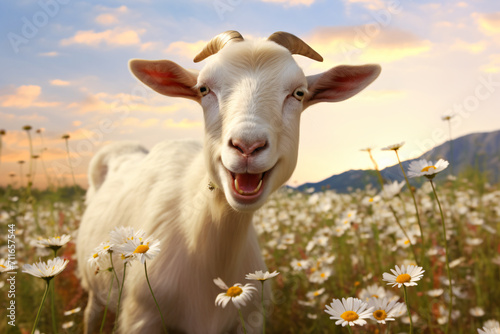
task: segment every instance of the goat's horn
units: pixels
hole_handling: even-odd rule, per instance
[[[269,36],[268,40],[276,43],[286,48],[293,54],[299,54],[305,56],[314,60],[322,62],[323,60],[322,56],[315,51],[308,45],[298,37],[292,34],[285,32],[276,32]]]
[[[199,62],[212,55],[215,54],[223,48],[228,42],[233,41],[243,41],[243,38],[239,32],[231,30],[229,30],[218,35],[213,38],[204,48],[194,59],[194,62]]]

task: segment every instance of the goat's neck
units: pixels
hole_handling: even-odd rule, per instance
[[[208,186],[209,182],[208,173],[199,178],[196,185],[192,184],[189,204],[184,213],[185,215],[183,221],[188,225],[185,226],[189,252],[200,261],[215,265],[214,271],[220,272],[221,277],[223,272],[238,265],[238,261],[242,261],[245,251],[255,234],[251,225],[253,213],[243,213],[235,211],[228,203],[223,192],[219,189],[210,190]]]

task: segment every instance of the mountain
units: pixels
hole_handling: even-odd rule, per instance
[[[409,165],[413,160],[425,159],[435,161],[441,158],[450,161],[450,166],[436,177],[436,181],[443,179],[448,175],[462,175],[469,178],[473,177],[494,184],[500,182],[500,130],[495,132],[469,134],[458,138],[451,141],[452,146],[449,141],[432,149],[417,158],[401,162],[406,173]],[[335,175],[316,183],[306,183],[296,188],[300,190],[304,190],[312,188],[316,191],[320,191],[326,189],[331,189],[341,193],[345,193],[355,189],[364,189],[369,183],[375,188],[380,189],[380,185],[375,170],[351,170]],[[404,178],[399,163],[381,170],[382,176],[386,182],[395,180],[402,181]],[[425,178],[417,178],[412,181],[412,185],[418,186],[424,182]],[[453,149],[453,157],[451,153],[451,146]]]

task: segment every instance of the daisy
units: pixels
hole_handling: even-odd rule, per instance
[[[394,321],[396,317],[403,315],[405,311],[405,304],[398,302],[395,300],[391,301],[386,298],[372,298],[368,301],[368,305],[373,307],[374,311],[371,315],[371,318],[381,324],[385,324],[387,320],[388,321]]]
[[[325,312],[330,315],[330,319],[337,320],[335,324],[337,325],[341,325],[344,327],[348,325],[351,326],[358,325],[362,326],[367,323],[365,319],[369,319],[372,311],[373,311],[373,307],[368,307],[368,304],[356,298],[350,297],[346,299],[343,297],[341,302],[339,299],[334,299],[330,305],[326,305],[326,309]]]
[[[437,288],[439,289],[435,289],[427,291],[427,294],[431,297],[438,297],[442,295],[444,291],[443,289]]]
[[[32,265],[28,264],[23,265],[23,269],[22,271],[36,277],[42,278],[48,281],[62,272],[66,267],[69,262],[69,260],[57,257],[47,261],[47,263],[41,261]]]
[[[71,235],[62,234],[64,235],[48,238],[44,238],[40,239],[37,243],[39,247],[51,248],[51,249],[55,251],[59,250],[62,246],[66,245],[71,239]]]
[[[393,296],[382,287],[378,286],[377,284],[373,284],[366,287],[361,290],[358,296],[361,300],[368,302],[370,299],[375,298],[375,299],[388,297],[389,298]]]
[[[259,270],[254,273],[251,273],[247,274],[245,278],[248,280],[266,281],[268,279],[276,277],[278,274],[279,276],[279,272],[275,271],[271,273],[268,272],[270,271],[266,271],[264,274],[263,271]]]
[[[449,162],[440,158],[435,164],[431,161],[427,161],[425,158],[421,160],[411,162],[408,168],[408,177],[415,177],[424,176],[429,179],[433,179],[435,175],[447,168],[449,164]]]
[[[160,250],[160,240],[153,240],[151,236],[145,239],[139,238],[130,239],[124,244],[116,248],[119,252],[123,253],[125,257],[132,257],[136,256],[140,258],[140,263],[144,264],[146,260],[151,260],[159,254]]]
[[[67,316],[74,314],[75,314],[81,311],[81,307],[77,307],[77,308],[69,310],[64,312],[64,315]]]
[[[317,297],[324,293],[325,289],[326,288],[321,288],[321,289],[313,291],[308,292],[306,293],[306,297],[310,300],[312,300]]]
[[[485,313],[484,309],[478,306],[478,307],[471,308],[469,311],[470,314],[475,317],[481,317],[485,315]]]
[[[500,327],[487,328],[486,326],[482,328],[484,329],[478,329],[478,334],[500,334]]]
[[[213,280],[216,285],[223,290],[226,290],[226,292],[221,293],[216,297],[215,306],[221,306],[224,308],[231,300],[238,310],[239,309],[244,306],[246,306],[246,302],[250,300],[254,291],[258,291],[252,284],[248,284],[244,285],[237,283],[229,288],[221,278],[218,278]]]
[[[302,260],[294,259],[293,261],[292,259],[291,265],[294,270],[299,271],[308,269],[311,265],[311,262],[307,260]]]
[[[392,150],[396,151],[400,149],[405,143],[404,141],[402,142],[391,145],[388,146],[381,149],[382,150],[387,151]]]
[[[391,268],[393,275],[387,273],[383,273],[383,280],[389,282],[388,285],[396,286],[397,284],[399,289],[402,285],[407,286],[412,286],[417,285],[416,281],[420,280],[423,276],[423,272],[425,272],[422,267],[420,267],[413,265],[408,265],[406,268],[403,264],[400,269],[396,264],[395,270]]]
[[[11,268],[11,265],[10,265],[8,260],[2,259],[0,259],[0,274],[7,272],[14,269],[15,268]]]
[[[385,184],[381,192],[381,197],[387,200],[391,199],[396,196],[400,193],[402,188],[405,186],[406,182],[404,181],[401,182],[395,181],[393,183]]]
[[[135,240],[139,239],[139,241],[144,238],[145,232],[141,229],[135,232],[132,227],[128,226],[126,227],[122,226],[118,226],[109,233],[110,239],[110,243],[113,247],[114,245],[118,246],[123,244],[130,240]]]

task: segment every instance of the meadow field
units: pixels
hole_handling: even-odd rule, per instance
[[[383,275],[398,266],[419,265],[426,271],[416,285],[407,287],[407,308],[402,308],[393,321],[382,324],[369,319],[364,326],[351,326],[352,333],[410,333],[409,308],[414,333],[476,333],[485,326],[494,327],[500,319],[500,188],[496,185],[490,185],[473,173],[456,177],[447,177],[443,174],[435,178],[435,193],[429,181],[415,191],[414,203],[407,185],[390,194],[368,187],[341,194],[326,189],[320,192],[300,191],[282,187],[255,216],[254,224],[260,238],[262,253],[270,271],[279,271],[279,275],[264,284],[271,284],[274,298],[267,302],[267,333],[348,333],[348,327],[337,326],[325,311],[325,306],[335,299],[354,297],[364,300],[386,297],[404,303],[403,288],[393,287],[383,280]],[[40,313],[38,328],[40,333],[65,333],[81,333],[86,296],[76,276],[75,242],[79,224],[84,208],[84,190],[78,187],[61,187],[43,191],[19,186],[20,179],[12,176],[12,184],[0,191],[0,254],[6,261],[10,248],[19,268],[2,273],[0,284],[1,333],[30,333],[46,286],[45,281],[22,272],[22,265],[54,258],[54,250],[40,246],[39,239],[69,234],[72,240],[57,250],[57,256],[70,260],[65,270],[53,279],[55,289],[54,300],[48,297]],[[111,333],[114,314],[108,313],[107,323],[103,333]],[[450,305],[450,281],[448,277],[445,244],[448,248],[448,260],[452,286],[452,305]],[[14,326],[9,323],[9,306],[15,303]],[[446,244],[443,237],[442,217],[447,231]],[[247,319],[248,327],[262,318]],[[441,217],[436,192],[443,212]],[[15,240],[15,247],[10,247],[10,240]],[[415,203],[420,213],[417,219]],[[257,304],[260,297],[254,296]]]

